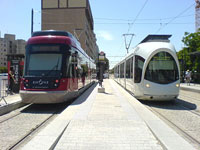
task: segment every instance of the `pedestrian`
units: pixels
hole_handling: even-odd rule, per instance
[[[81,75],[82,83],[84,87],[85,85],[85,81],[86,73],[83,69],[83,71]]]
[[[190,85],[191,79],[191,71],[187,70],[185,74],[186,81],[187,85]]]
[[[13,95],[13,89],[14,85],[16,82],[13,70],[13,67],[11,67],[9,73],[9,89],[8,89],[11,95],[12,93]]]

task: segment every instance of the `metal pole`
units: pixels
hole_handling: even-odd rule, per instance
[[[31,36],[33,32],[33,17],[35,16],[33,14],[34,12],[32,8],[31,15]]]
[[[123,34],[125,42],[125,47],[127,51],[128,54],[130,52],[128,51],[130,47],[134,34]],[[131,36],[131,38],[129,42],[128,44],[127,42],[126,35],[127,36]]]

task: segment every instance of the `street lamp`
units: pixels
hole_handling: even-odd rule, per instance
[[[33,15],[34,12],[32,8],[31,15],[31,36],[33,32],[33,25],[34,13]]]

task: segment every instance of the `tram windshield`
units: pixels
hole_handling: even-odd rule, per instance
[[[145,79],[150,81],[153,82],[161,84],[166,84],[171,83],[178,80],[179,79],[178,68],[176,62],[172,56],[167,52],[160,52],[153,56],[148,65],[145,74]]]
[[[27,76],[59,76],[59,75],[61,71],[62,54],[48,53],[31,53],[33,54],[29,54],[28,58],[27,58],[25,74]]]

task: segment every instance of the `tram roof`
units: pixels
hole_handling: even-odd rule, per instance
[[[32,33],[32,37],[41,36],[50,36],[48,35],[55,36],[66,36],[71,38],[79,45],[81,44],[79,42],[70,32],[58,30],[43,30],[41,31],[37,31]]]
[[[139,44],[147,42],[170,42],[169,38],[173,35],[149,35],[144,39],[139,43]]]
[[[71,33],[64,31],[50,30],[44,30],[42,31],[37,31],[32,33],[32,37],[39,36],[51,35],[64,36],[72,37]]]
[[[74,46],[74,47],[78,48],[78,50],[92,61],[92,60],[85,52],[81,47],[81,46],[78,40],[69,32],[57,30],[43,30],[41,31],[37,31],[32,33],[32,38],[29,39],[27,43],[28,44],[35,44],[47,42],[52,43],[67,43]],[[46,36],[53,36],[50,38],[46,39]]]

